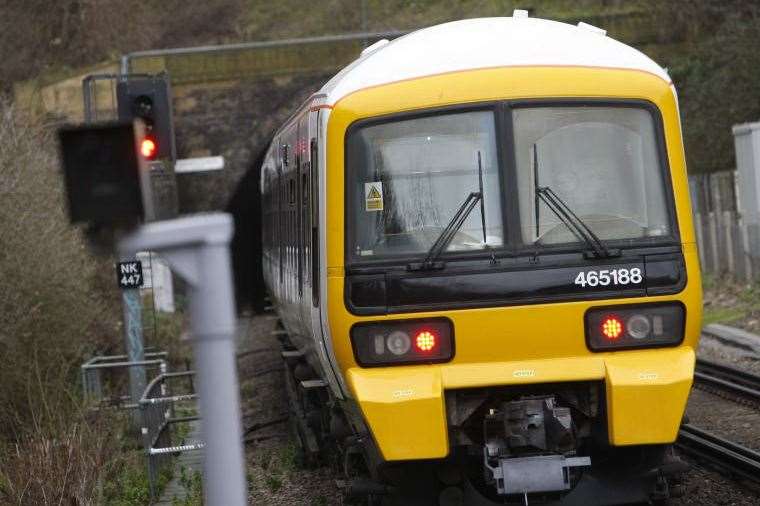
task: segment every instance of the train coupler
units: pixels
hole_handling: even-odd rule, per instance
[[[490,409],[484,420],[484,462],[486,473],[486,481],[495,486],[497,493],[503,495],[570,491],[579,474],[579,468],[592,466],[589,456],[575,456],[576,447],[575,430],[570,408],[558,405],[555,395],[544,396],[531,396],[504,402],[497,408]]]
[[[550,455],[510,458],[499,458],[496,466],[492,466],[486,454],[485,459],[485,465],[491,472],[496,485],[497,493],[502,495],[535,493],[540,492],[560,492],[568,490],[573,486],[570,480],[572,468],[591,466],[591,457],[565,457],[561,455]]]

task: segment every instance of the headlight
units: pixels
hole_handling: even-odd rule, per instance
[[[388,322],[372,322],[355,324],[351,329],[351,339],[355,358],[360,365],[366,367],[392,365],[444,362],[451,360],[454,354],[453,324],[446,318],[433,318],[429,319],[407,320]]]
[[[587,345],[593,351],[603,351],[613,349],[673,346],[680,344],[684,337],[685,307],[680,302],[666,303],[599,307],[587,310],[585,317],[585,325]]]

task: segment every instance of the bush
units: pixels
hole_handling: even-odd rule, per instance
[[[97,482],[107,455],[105,423],[100,419],[92,419],[81,410],[81,395],[78,387],[79,365],[96,349],[108,349],[119,342],[119,309],[116,291],[97,289],[104,272],[112,279],[113,267],[107,259],[95,259],[88,254],[80,234],[68,224],[51,125],[36,124],[23,117],[9,104],[0,101],[0,272],[0,355],[4,358],[0,371],[0,497],[17,504],[90,504],[95,502]]]
[[[687,41],[684,54],[671,56],[669,64],[672,77],[679,91],[688,166],[691,172],[709,172],[735,169],[734,141],[731,129],[734,124],[760,120],[760,102],[756,99],[760,93],[760,53],[756,50],[760,39],[760,3],[737,0],[684,0],[680,2],[659,2],[658,7],[663,26],[680,35]]]

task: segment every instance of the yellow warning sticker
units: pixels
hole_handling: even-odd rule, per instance
[[[382,182],[369,182],[365,184],[365,211],[383,211],[383,191]]]

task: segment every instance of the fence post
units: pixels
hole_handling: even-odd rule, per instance
[[[734,250],[733,246],[732,223],[732,212],[727,210],[723,212],[723,227],[725,231],[725,245],[727,257],[727,265],[729,273],[733,276],[735,275]]]
[[[741,253],[745,268],[745,280],[747,283],[751,283],[753,279],[753,268],[749,248],[749,242],[747,226],[744,220],[740,219],[739,222],[742,249]]]
[[[710,242],[711,260],[711,273],[718,274],[720,270],[720,266],[718,254],[717,233],[717,228],[715,212],[711,210],[708,214],[708,233]]]
[[[702,214],[697,212],[694,216],[695,220],[696,237],[697,243],[698,253],[701,269],[706,272],[707,268],[705,262],[705,255],[704,251],[705,245],[704,246],[703,227]]]

